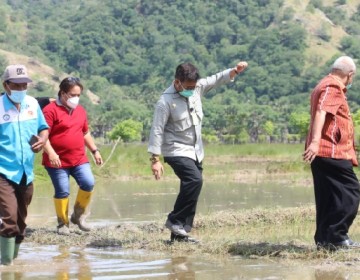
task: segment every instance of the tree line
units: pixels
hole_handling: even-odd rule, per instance
[[[106,0],[41,0],[35,1],[7,0],[5,4],[0,4],[0,10],[5,16],[0,18],[0,48],[34,57],[58,70],[80,77],[87,88],[100,97],[100,104],[93,104],[85,95],[80,101],[87,109],[94,136],[109,139],[116,139],[120,136],[123,141],[147,141],[154,105],[162,92],[172,82],[176,66],[183,62],[190,62],[198,67],[203,77],[233,66],[240,60],[249,61],[249,68],[230,85],[209,93],[204,99],[204,140],[208,142],[240,143],[255,142],[297,142],[303,140],[309,121],[309,93],[319,79],[328,72],[332,59],[323,65],[316,58],[306,59],[308,33],[294,17],[294,10],[287,8],[283,0],[225,0],[221,1],[201,0],[188,1],[172,0]],[[330,8],[323,5],[321,0],[311,0],[307,9],[320,9],[350,34],[342,39],[339,48],[339,54],[344,53],[356,59],[360,58],[360,8],[349,17],[343,11],[344,0],[337,2]],[[357,117],[360,103],[359,86],[355,83],[349,94],[349,102]],[[41,83],[31,92],[36,96],[52,96],[56,94],[51,87]],[[329,34],[319,32],[319,40],[330,41]],[[0,58],[1,67],[6,64],[6,58]],[[337,21],[340,13],[342,20]]]

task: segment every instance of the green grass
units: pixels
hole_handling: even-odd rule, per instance
[[[192,236],[200,240],[200,244],[189,244],[177,242],[170,246],[166,241],[169,240],[169,231],[163,227],[163,218],[151,222],[135,223],[123,223],[113,226],[99,227],[90,232],[81,232],[72,225],[70,236],[63,236],[56,234],[55,229],[41,228],[28,228],[26,241],[37,244],[74,246],[83,247],[120,247],[124,249],[143,249],[155,252],[176,255],[188,255],[211,256],[216,258],[237,255],[246,258],[276,258],[309,261],[314,263],[333,262],[345,263],[356,262],[360,259],[360,250],[330,252],[322,250],[318,251],[314,243],[313,238],[315,227],[315,207],[309,206],[305,207],[281,208],[259,208],[237,211],[228,210],[210,213],[206,215],[196,215]],[[360,227],[354,224],[350,231],[351,236],[356,237],[360,235]]]
[[[304,144],[246,144],[244,145],[205,145],[205,158],[203,164],[205,178],[212,180],[223,180],[224,177],[230,180],[238,176],[239,172],[244,172],[248,174],[280,176],[303,176],[308,174],[309,170],[309,165],[303,162],[301,156]],[[111,154],[113,146],[109,145],[100,147],[101,153],[105,164],[100,167],[95,165],[92,159],[92,155],[88,153],[89,159],[92,165],[92,169],[95,175],[99,179],[105,179],[110,178],[114,180],[140,180],[152,178],[149,157],[146,144],[119,144]],[[41,164],[41,154],[37,154],[35,164],[35,173],[37,182],[48,181],[49,179],[47,173]],[[166,171],[165,175],[167,179],[177,179],[171,169],[165,164]]]
[[[304,144],[246,144],[242,145],[205,145],[205,158],[203,163],[204,171],[204,179],[214,181],[238,181],[238,177],[253,180],[255,176],[257,181],[281,180],[292,179],[294,184],[303,185],[305,179],[307,185],[311,184],[312,179],[310,169],[310,165],[302,160],[302,153],[304,148]],[[129,180],[148,180],[153,178],[150,168],[149,156],[146,144],[119,144],[111,155],[112,145],[101,146],[99,145],[105,164],[100,167],[95,165],[90,152],[88,155],[94,175],[100,180],[107,180],[107,179],[124,181]],[[45,169],[41,164],[41,154],[37,154],[36,157],[34,170],[36,178],[36,183],[49,182],[50,180]],[[171,168],[165,164],[165,173],[164,178],[167,180],[178,180]],[[360,176],[359,168],[354,168],[355,173]]]
[[[240,145],[205,145],[205,152],[206,156],[218,156],[222,155],[241,156],[273,156],[277,158],[281,158],[282,157],[295,159],[296,158],[300,159],[302,152],[304,148],[304,144],[244,144]]]

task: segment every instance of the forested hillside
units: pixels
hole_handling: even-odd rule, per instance
[[[234,83],[211,92],[204,99],[204,138],[210,142],[221,141],[231,143],[298,140],[303,137],[307,127],[309,93],[318,80],[327,73],[333,58],[341,54],[348,54],[356,59],[360,58],[360,1],[342,0],[335,1],[245,0],[196,0],[190,1],[170,0],[0,0],[0,49],[31,57],[30,68],[41,63],[52,67],[55,71],[45,80],[40,75],[36,75],[32,96],[57,95],[55,86],[65,73],[80,77],[88,90],[99,97],[99,102],[92,102],[86,94],[80,101],[88,110],[92,128],[97,137],[103,136],[118,124],[116,133],[111,134],[114,139],[126,125],[143,127],[142,134],[126,140],[146,140],[149,132],[154,104],[162,92],[172,81],[175,67],[182,62],[191,62],[199,67],[202,77],[236,65],[239,60],[247,60],[250,66]],[[354,113],[360,108],[359,86],[356,82],[348,95]],[[1,70],[10,61],[6,52],[0,52],[0,62]]]

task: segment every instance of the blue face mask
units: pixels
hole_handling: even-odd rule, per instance
[[[352,87],[352,84],[348,84],[346,87],[347,91],[348,90]]]
[[[187,98],[193,95],[194,91],[195,90],[184,90],[180,92],[179,93],[179,94]]]
[[[21,103],[25,97],[27,93],[27,90],[18,91],[16,90],[11,90],[11,95],[8,95],[9,99],[15,103]]]

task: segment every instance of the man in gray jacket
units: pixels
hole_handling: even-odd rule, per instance
[[[234,67],[205,78],[200,78],[198,69],[193,65],[189,63],[180,64],[176,69],[175,75],[175,79],[171,85],[162,95],[156,105],[154,115],[150,136],[148,151],[151,155],[150,159],[152,172],[156,179],[159,180],[163,173],[163,166],[160,160],[160,156],[162,153],[165,162],[170,165],[180,180],[180,191],[176,200],[173,211],[169,214],[165,225],[171,232],[171,241],[182,241],[189,242],[194,240],[188,236],[192,228],[198,200],[202,186],[203,181],[202,176],[202,161],[204,157],[204,152],[201,134],[201,130],[203,115],[201,97],[210,90],[220,85],[233,81],[235,76],[245,70],[248,65],[246,61],[241,61]]]

